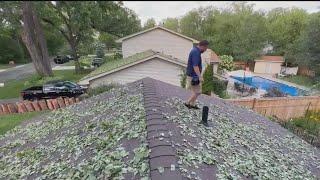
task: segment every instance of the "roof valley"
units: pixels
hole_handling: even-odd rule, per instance
[[[165,180],[170,179],[182,179],[181,171],[176,167],[178,167],[176,151],[172,146],[172,142],[169,131],[163,116],[161,108],[158,104],[159,98],[157,97],[156,88],[152,79],[150,78],[145,78],[142,80],[143,86],[143,91],[144,103],[146,115],[147,137],[148,146],[151,151],[149,155],[150,175],[150,179],[161,179]]]

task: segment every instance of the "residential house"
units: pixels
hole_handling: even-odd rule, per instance
[[[122,53],[124,58],[134,55],[134,54],[143,52],[150,49],[160,52],[167,55],[170,55],[184,61],[187,61],[189,52],[192,47],[195,44],[199,42],[196,40],[173,31],[160,26],[157,26],[122,38],[115,41],[118,43],[122,43]]]
[[[283,56],[261,56],[261,57],[255,60],[255,64],[254,71],[255,73],[270,74],[274,75],[275,74],[280,74],[281,70],[281,66],[284,62],[284,60]]]
[[[138,53],[118,61],[108,62],[104,64],[94,71],[80,80],[79,84],[84,85],[90,85],[91,87],[95,87],[112,83],[123,84],[130,83],[145,77],[150,77],[161,80],[168,83],[175,85],[180,85],[180,75],[183,74],[183,71],[187,66],[186,62],[165,54],[151,50],[146,50],[148,51]]]
[[[122,50],[123,58],[117,62],[107,62],[84,78],[80,80],[79,84],[94,87],[111,83],[116,83],[123,84],[136,81],[137,80],[146,77],[150,77],[156,79],[175,85],[180,85],[181,77],[187,66],[187,61],[189,53],[192,48],[198,41],[189,37],[183,35],[162,27],[158,26],[122,38],[116,41],[122,43]],[[216,54],[210,49],[203,57],[205,62],[217,64],[218,58]],[[216,65],[213,69],[217,69]]]
[[[221,61],[217,54],[211,49],[208,48],[205,52],[201,54],[202,60],[203,70],[205,70],[206,66],[209,66],[207,65],[212,64],[213,66],[213,73],[216,74],[217,74],[218,68],[218,66]]]
[[[221,99],[203,95],[199,96],[199,106],[209,106],[208,119],[208,128],[201,123],[202,115],[202,110],[189,109],[182,104],[192,93],[180,87],[149,78],[144,78],[82,101],[77,104],[49,113],[28,121],[0,138],[1,158],[0,179],[131,179],[171,180],[196,179],[318,179],[320,175],[320,150],[314,147],[276,123],[254,112],[227,102]]]

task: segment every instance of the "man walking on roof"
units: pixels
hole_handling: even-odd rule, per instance
[[[189,108],[199,109],[199,108],[195,103],[197,98],[201,93],[201,83],[203,82],[203,78],[201,75],[202,67],[202,63],[201,54],[207,50],[209,43],[207,40],[201,40],[197,46],[193,47],[189,54],[188,63],[186,73],[187,76],[186,81],[186,85],[187,89],[192,91],[192,94],[188,101],[183,104]]]

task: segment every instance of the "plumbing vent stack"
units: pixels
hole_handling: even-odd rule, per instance
[[[204,106],[202,112],[202,119],[201,123],[208,127],[208,120],[207,122],[208,118],[208,113],[209,109],[208,106]]]

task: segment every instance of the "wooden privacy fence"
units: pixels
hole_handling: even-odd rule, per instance
[[[17,113],[21,113],[37,111],[48,110],[53,110],[65,107],[69,105],[71,105],[80,101],[79,98],[66,98],[58,97],[60,98],[35,101],[23,101],[15,103],[0,104],[0,115],[3,115]]]
[[[303,117],[308,110],[320,111],[320,96],[301,96],[299,97],[279,97],[275,98],[247,99],[228,99],[227,101],[237,105],[244,106],[249,108],[265,116],[275,116],[281,120],[286,121],[290,119],[290,118]]]

